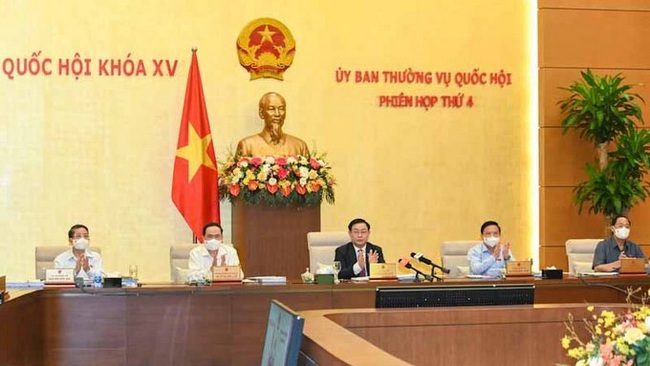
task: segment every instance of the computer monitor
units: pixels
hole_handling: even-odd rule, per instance
[[[511,305],[534,304],[534,284],[516,284],[508,285],[486,284],[484,285],[423,286],[377,287],[375,304],[376,308],[401,308],[424,307],[463,306],[504,305]]]
[[[292,366],[297,364],[301,345],[304,322],[304,318],[277,300],[272,300],[270,308],[261,362],[261,366]]]

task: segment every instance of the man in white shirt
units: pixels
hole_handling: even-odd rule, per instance
[[[203,227],[203,243],[190,251],[189,260],[189,268],[191,273],[198,273],[211,274],[214,266],[238,266],[240,263],[236,249],[232,245],[222,243],[223,235],[223,231],[221,225],[215,222],[210,222]]]
[[[81,224],[77,224],[72,226],[68,232],[68,238],[69,244],[73,247],[58,255],[54,260],[54,268],[73,268],[75,277],[82,277],[86,279],[93,279],[97,274],[101,275],[103,266],[100,254],[89,249],[89,231],[87,227]]]

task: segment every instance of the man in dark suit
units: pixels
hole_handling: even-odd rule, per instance
[[[362,218],[356,218],[350,222],[348,226],[351,242],[337,248],[335,252],[335,261],[341,262],[341,269],[338,276],[341,279],[349,279],[353,277],[360,277],[369,276],[369,263],[385,263],[381,247],[368,242],[370,234],[370,224]]]

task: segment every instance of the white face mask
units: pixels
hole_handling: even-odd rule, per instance
[[[205,244],[206,249],[211,250],[217,250],[219,247],[221,243],[221,241],[216,239],[211,239],[206,241],[205,240],[204,246]]]
[[[88,248],[89,242],[87,239],[83,238],[78,238],[80,239],[74,239],[73,241],[73,245],[75,249],[80,250],[85,250]]]
[[[484,243],[490,247],[494,247],[495,246],[499,243],[500,239],[500,237],[484,237]]]
[[[629,237],[630,229],[625,227],[615,228],[615,236],[619,239],[624,240],[628,238]]]

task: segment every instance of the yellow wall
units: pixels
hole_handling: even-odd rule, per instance
[[[101,58],[145,60],[147,77],[99,76],[95,66],[91,76],[18,76],[11,80],[0,73],[0,137],[5,148],[0,153],[0,220],[2,227],[0,273],[7,273],[10,280],[33,278],[33,246],[66,243],[66,230],[76,222],[90,226],[92,243],[102,247],[106,269],[126,272],[129,263],[139,263],[141,276],[145,281],[169,280],[168,246],[190,240],[192,235],[170,200],[171,175],[192,46],[197,48],[217,156],[222,157],[241,138],[261,129],[256,108],[259,97],[271,89],[284,95],[289,106],[284,130],[305,139],[310,146],[328,154],[338,181],[336,205],[322,207],[322,230],[343,230],[351,218],[362,216],[373,224],[371,241],[383,246],[389,261],[407,256],[410,251],[422,251],[438,259],[440,240],[477,238],[480,224],[487,219],[499,220],[519,259],[531,256],[531,201],[529,197],[532,159],[528,152],[530,83],[528,50],[531,4],[518,0],[487,2],[481,0],[407,1],[207,1],[1,1],[0,5],[0,60],[30,57],[34,51],[41,51],[39,58],[73,58],[76,52],[94,62]],[[251,81],[238,62],[234,43],[244,25],[258,17],[274,17],[289,27],[297,41],[297,55],[283,82],[270,79]],[[335,72],[339,67],[349,70],[402,70],[468,72],[476,68],[488,72],[511,72],[513,84],[502,88],[490,84],[480,86],[336,83]],[[411,95],[473,95],[475,107],[458,109],[378,108],[378,95],[403,93]],[[179,60],[175,77],[152,77],[151,59]],[[228,224],[228,207],[223,207],[222,218]]]

